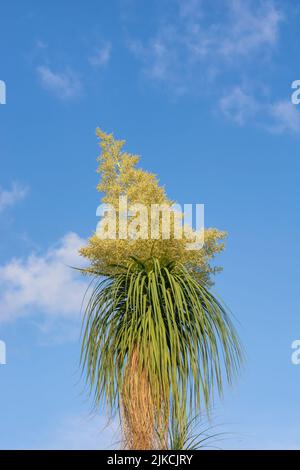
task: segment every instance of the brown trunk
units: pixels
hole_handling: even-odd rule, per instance
[[[149,450],[166,448],[167,426],[167,420],[162,401],[158,404],[151,392],[151,384],[149,381],[147,372],[144,370],[141,371],[138,363],[138,351],[136,348],[132,353],[126,366],[121,404],[121,416],[124,439],[124,448],[130,450]]]

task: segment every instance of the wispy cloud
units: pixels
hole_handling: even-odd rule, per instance
[[[23,199],[27,195],[28,191],[28,187],[21,185],[17,183],[13,183],[11,189],[4,189],[0,187],[0,213],[4,210],[12,206],[19,201]]]
[[[233,121],[237,124],[241,126],[243,125],[257,113],[258,107],[256,100],[250,95],[244,92],[241,87],[238,86],[233,88],[229,94],[222,97],[219,102],[219,106],[222,113],[228,118]]]
[[[279,101],[269,107],[269,111],[272,121],[268,126],[268,130],[273,133],[280,134],[284,133],[299,134],[300,132],[300,112],[295,105],[288,101]]]
[[[101,67],[105,65],[109,62],[111,55],[112,46],[110,42],[103,42],[94,52],[89,58],[89,63],[93,66],[97,67]]]
[[[233,88],[226,94],[219,99],[219,111],[229,120],[240,126],[251,124],[263,128],[268,131],[275,134],[281,134],[286,133],[295,135],[300,133],[300,113],[296,106],[287,100],[280,100],[272,101],[261,96],[258,98],[253,94],[239,86]]]
[[[78,76],[71,69],[67,69],[62,72],[55,72],[46,66],[38,66],[36,70],[40,81],[43,87],[47,90],[51,92],[60,99],[67,100],[75,98],[79,96],[82,90],[82,84]]]
[[[288,102],[283,102],[277,99],[272,102],[268,97],[255,93],[255,89],[264,88],[264,83],[259,83],[259,77],[248,89],[242,86],[249,70],[249,77],[258,64],[271,64],[271,57],[279,42],[281,26],[285,20],[285,16],[279,3],[272,0],[225,0],[221,2],[204,2],[200,0],[178,0],[174,5],[178,7],[168,10],[168,15],[158,18],[156,32],[143,39],[131,36],[127,41],[128,46],[133,55],[141,62],[143,72],[148,79],[162,84],[177,95],[192,93],[208,96],[214,95],[214,104],[218,102],[217,111],[237,125],[242,126],[251,123],[264,128],[273,133],[297,133],[299,116],[297,110],[291,107]],[[221,76],[223,84],[221,88],[217,81]],[[225,84],[229,91],[225,95],[223,91]],[[246,81],[251,82],[250,78]]]
[[[63,319],[78,320],[83,296],[88,283],[70,266],[79,266],[83,263],[78,254],[78,249],[85,243],[76,233],[68,233],[55,245],[42,254],[31,253],[28,257],[13,259],[4,265],[0,267],[0,322],[12,321],[24,316],[35,316],[39,314],[44,318],[50,318],[54,321]]]
[[[248,0],[229,0],[228,7],[229,18],[228,25],[220,29],[222,30],[219,39],[224,35],[224,41],[220,41],[219,52],[224,55],[231,58],[238,55],[244,56],[254,51],[261,51],[263,47],[268,51],[270,47],[276,46],[279,33],[279,27],[284,18],[283,13],[275,5],[271,0],[255,2],[251,2]]]
[[[160,19],[156,34],[145,40],[137,38],[131,38],[128,42],[129,48],[137,58],[141,60],[144,65],[144,70],[148,76],[155,79],[168,81],[171,85],[176,81],[186,81],[188,75],[196,71],[203,75],[205,69],[210,72],[213,67],[219,69],[228,66],[234,62],[236,67],[241,59],[252,60],[264,54],[269,54],[272,48],[276,46],[278,39],[280,25],[285,17],[278,7],[271,1],[227,0],[221,4],[212,4],[204,9],[203,1],[195,0],[187,0],[183,2],[179,1],[177,11],[173,14],[172,19]],[[205,68],[197,69],[198,65],[205,66]]]

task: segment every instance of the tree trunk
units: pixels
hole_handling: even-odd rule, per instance
[[[151,384],[146,370],[141,370],[138,362],[139,356],[138,349],[134,349],[126,365],[121,402],[121,417],[123,436],[124,440],[123,445],[125,449],[132,450],[142,450],[165,449],[167,445],[168,420],[166,411],[162,399],[159,403],[155,400],[151,391]]]

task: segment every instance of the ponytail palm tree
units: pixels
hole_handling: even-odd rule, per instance
[[[96,404],[104,395],[110,408],[120,410],[125,447],[131,449],[150,449],[164,447],[170,418],[181,426],[186,426],[186,409],[200,410],[201,403],[209,409],[212,393],[215,388],[222,393],[222,368],[230,382],[240,363],[240,348],[238,339],[231,321],[218,299],[203,285],[192,277],[184,267],[173,262],[161,263],[156,257],[144,262],[134,259],[116,273],[100,281],[96,270],[96,284],[87,306],[82,351],[82,359],[89,382],[93,389]]]
[[[158,240],[156,244],[143,240],[97,240],[96,236],[91,238],[88,246],[82,249],[81,253],[92,261],[91,266],[84,271],[93,276],[93,289],[88,301],[85,315],[81,358],[87,381],[93,393],[96,406],[104,401],[110,410],[119,414],[123,436],[123,446],[128,449],[148,449],[167,448],[170,422],[179,430],[187,429],[187,417],[203,408],[209,411],[215,391],[222,393],[224,377],[231,382],[241,363],[241,347],[234,327],[223,305],[211,291],[210,275],[213,271],[208,262],[221,248],[220,241],[225,235],[215,229],[205,232],[205,242],[202,253],[191,253],[184,249],[184,240]],[[124,141],[115,141],[112,136],[99,131],[102,142],[102,153],[100,170],[103,174],[101,190],[106,189],[106,200],[113,201],[116,194],[123,194],[129,180],[130,184],[126,195],[135,184],[136,195],[146,198],[149,189],[151,198],[164,199],[164,193],[153,176],[135,169],[136,157],[120,152]],[[144,192],[140,188],[145,182]]]

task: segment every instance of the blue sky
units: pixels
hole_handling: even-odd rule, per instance
[[[99,202],[95,159],[98,153],[95,131],[96,126],[127,140],[127,150],[141,155],[141,167],[158,174],[170,197],[181,203],[205,203],[206,226],[215,226],[229,233],[226,250],[217,260],[225,269],[216,279],[215,288],[239,319],[239,329],[247,354],[247,360],[243,373],[233,388],[227,388],[223,401],[216,401],[215,420],[229,436],[220,446],[224,448],[257,449],[300,449],[299,426],[300,367],[291,363],[291,343],[300,336],[298,280],[299,276],[299,184],[300,108],[291,103],[291,83],[300,78],[299,38],[300,8],[294,1],[186,0],[57,1],[49,2],[12,0],[1,4],[0,21],[0,79],[6,82],[6,105],[0,105],[0,340],[6,341],[7,365],[0,365],[0,448],[19,449],[44,448],[106,448],[118,439],[114,423],[105,428],[106,420],[102,414],[93,415],[78,372],[81,297],[86,283],[66,266],[79,263],[76,251],[96,228],[96,208]]]

